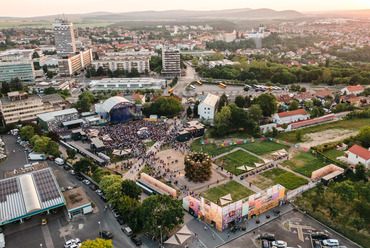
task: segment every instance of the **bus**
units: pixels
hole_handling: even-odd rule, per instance
[[[200,86],[204,85],[199,81],[197,81],[197,84]]]
[[[168,92],[169,94],[173,94],[174,90],[172,87]]]
[[[219,83],[219,86],[222,88],[226,89],[227,86],[225,85],[227,84]]]

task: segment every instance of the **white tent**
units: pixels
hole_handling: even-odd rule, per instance
[[[261,163],[254,163],[256,167],[259,167],[265,164]]]
[[[266,159],[263,159],[264,163],[270,163],[270,160]]]
[[[225,196],[221,197],[222,199],[232,201],[231,194],[230,193]]]
[[[114,149],[112,153],[114,155],[120,156],[121,152],[120,150],[116,149]]]
[[[166,241],[163,243],[170,244],[181,245],[178,240],[177,240],[175,235],[174,235],[171,237]]]
[[[192,234],[189,229],[188,229],[186,225],[185,225],[176,233],[179,234],[183,234],[192,235]]]
[[[247,171],[255,169],[253,168],[255,167],[250,167],[246,166],[247,167]]]
[[[244,166],[239,166],[241,167],[237,167],[237,169],[242,170],[246,170]]]
[[[176,236],[180,242],[180,244],[182,244],[192,235],[177,234],[176,235]]]
[[[280,156],[280,153],[279,152],[275,152],[273,153],[272,154],[272,155],[279,156]]]
[[[288,152],[284,149],[282,149],[278,151],[281,155],[282,153],[282,155],[287,153]]]
[[[225,200],[221,198],[220,199],[221,205],[223,205],[227,204],[231,202],[230,200]]]

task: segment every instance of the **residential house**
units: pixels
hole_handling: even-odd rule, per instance
[[[342,95],[349,95],[351,94],[356,95],[361,94],[364,90],[364,88],[360,85],[356,85],[358,86],[348,86],[344,88],[340,91]]]
[[[300,121],[302,120],[306,120],[310,118],[310,115],[303,109],[299,109],[297,110],[284,112],[280,113],[276,113],[273,117],[273,122],[277,124],[277,125],[288,124],[294,122]]]
[[[209,120],[213,120],[217,110],[217,106],[219,99],[218,95],[208,94],[206,98],[198,105],[198,114],[199,114],[201,119]]]
[[[325,89],[320,91],[319,91],[313,94],[316,98],[319,98],[323,99],[329,97],[327,96],[334,97],[332,93],[327,89]]]
[[[298,94],[294,97],[294,98],[298,100],[299,103],[301,103],[308,100],[312,100],[313,96],[314,98],[313,94],[312,94],[309,92],[302,92]]]
[[[353,145],[348,151],[348,161],[349,161],[354,164],[356,164],[360,163],[364,164],[367,169],[370,169],[370,151],[362,147],[357,145]]]
[[[288,105],[290,104],[293,98],[293,97],[287,94],[283,94],[285,95],[280,95],[276,97],[276,99],[279,104]]]

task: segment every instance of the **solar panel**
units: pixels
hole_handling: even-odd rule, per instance
[[[42,202],[46,202],[60,197],[60,193],[55,182],[53,177],[51,174],[50,170],[44,170],[33,173],[33,175],[38,192]]]
[[[12,179],[0,181],[0,202],[4,202],[7,201],[7,196],[15,193],[19,192],[19,190],[17,180],[16,178],[12,178]]]

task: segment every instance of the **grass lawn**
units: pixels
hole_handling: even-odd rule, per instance
[[[370,125],[370,119],[350,119],[348,120],[341,120],[333,122],[326,123],[305,128],[302,129],[305,134],[319,132],[334,128],[341,129],[347,129],[351,130],[356,131],[360,130],[362,127]],[[295,131],[292,131],[288,132],[284,132],[280,134],[279,134],[278,138],[284,141],[295,143],[298,142],[295,137]]]
[[[155,140],[151,140],[153,141],[146,142],[145,145],[149,148],[153,146],[156,142]]]
[[[344,156],[345,154],[345,152],[343,151],[339,151],[335,149],[329,149],[331,150],[327,150],[322,153],[327,156],[329,156],[327,157],[334,159],[335,161],[337,157]]]
[[[201,193],[202,194],[200,195],[216,204],[217,200],[219,204],[220,202],[220,197],[222,197],[230,193],[232,198],[232,202],[236,202],[237,201],[245,198],[251,195],[255,194],[255,192],[247,188],[241,184],[235,181],[231,181],[227,183],[226,182],[226,186],[222,185],[215,187]]]
[[[127,160],[133,158],[133,156],[126,157],[122,157],[111,154],[111,155],[108,156],[111,158],[111,163],[114,163]]]
[[[260,141],[262,142],[246,143],[239,146],[253,153],[258,155],[262,155],[266,154],[279,150],[284,149],[287,151],[288,151],[290,147],[286,145],[281,144],[268,141]]]
[[[312,172],[325,166],[329,164],[330,164],[330,162],[326,162],[320,158],[315,158],[315,155],[311,153],[305,152],[303,152],[299,154],[290,159],[283,162],[282,165],[283,165],[290,169],[307,177],[311,177]]]
[[[231,146],[221,147],[217,147],[216,145],[212,144],[201,145],[201,141],[200,139],[196,139],[191,145],[191,150],[193,150],[200,153],[202,145],[203,147],[203,152],[207,153],[207,154],[212,156],[221,154],[227,152],[236,148],[236,146],[235,145]]]
[[[279,168],[274,168],[276,169],[269,170],[260,174],[259,177],[263,177],[268,179],[270,183],[268,184],[258,185],[258,183],[254,182],[258,188],[265,189],[272,186],[276,184],[280,184],[289,190],[291,190],[295,189],[308,182],[307,180],[292,173]],[[264,179],[260,181],[264,182]]]
[[[238,175],[247,171],[236,169],[236,168],[244,165],[247,166],[251,167],[255,167],[255,163],[262,163],[264,162],[260,159],[246,152],[241,150],[237,150],[237,151],[231,153],[224,156],[220,157],[216,163],[221,165],[222,160],[225,160],[224,166],[224,169],[235,175]]]

